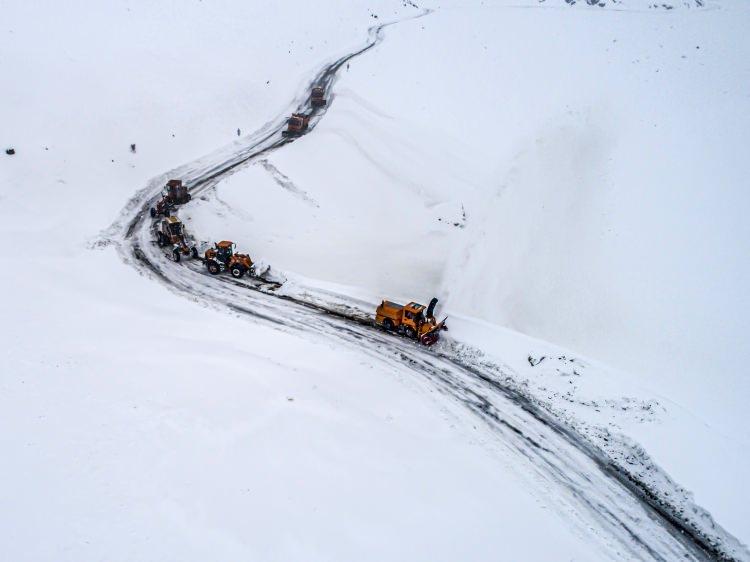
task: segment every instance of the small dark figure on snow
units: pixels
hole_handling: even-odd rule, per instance
[[[136,144],[134,143],[130,145],[130,149],[132,153],[136,153]]]
[[[15,149],[13,148],[7,148],[5,152],[8,155],[14,155],[15,153]]]
[[[237,131],[237,136],[239,137],[241,133],[240,128],[238,128]]]

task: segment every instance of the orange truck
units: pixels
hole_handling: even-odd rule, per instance
[[[428,307],[414,302],[404,305],[397,304],[384,299],[377,308],[375,321],[376,325],[387,331],[393,331],[408,338],[418,340],[421,344],[429,346],[438,341],[440,331],[447,329],[445,322],[447,318],[438,323],[433,315],[438,299],[433,297]]]
[[[308,130],[310,117],[311,116],[300,113],[294,113],[287,121],[287,129],[282,132],[282,136],[286,137],[303,135],[302,134]]]
[[[326,105],[325,92],[324,87],[317,86],[312,88],[311,97],[311,104],[313,108],[322,107]]]

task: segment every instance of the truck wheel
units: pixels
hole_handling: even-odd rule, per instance
[[[394,326],[393,327],[393,323],[390,319],[386,318],[383,322],[382,327],[387,331],[392,331]]]
[[[220,267],[218,263],[212,260],[210,260],[206,262],[206,263],[208,271],[213,275],[216,275],[220,273]]]
[[[157,233],[157,244],[161,247],[165,246],[164,245],[163,235],[160,231],[158,232]]]
[[[187,202],[191,201],[192,198],[191,194],[188,193],[186,197]]]
[[[409,327],[408,326],[405,330],[405,336],[411,339],[413,339],[416,337],[416,333],[413,328]]]
[[[232,276],[238,279],[243,277],[245,273],[245,269],[241,267],[237,266],[233,266],[230,271]]]
[[[173,254],[173,258],[175,262],[180,262],[181,256],[180,251],[176,249],[174,249],[172,253]]]
[[[191,255],[192,259],[197,259],[198,257],[198,252],[196,247],[192,247],[191,250]]]
[[[156,211],[154,207],[150,208],[150,216],[153,218],[157,217],[156,216]]]

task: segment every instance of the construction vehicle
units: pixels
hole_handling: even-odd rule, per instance
[[[428,307],[414,302],[404,305],[397,304],[387,300],[383,300],[376,310],[376,316],[375,323],[387,331],[394,331],[411,339],[415,339],[424,345],[429,346],[438,341],[440,330],[448,330],[445,324],[447,317],[440,322],[436,321],[433,312],[439,299],[433,297]]]
[[[191,200],[191,196],[186,187],[181,180],[173,179],[168,181],[162,192],[162,198],[157,202],[156,206],[150,209],[151,218],[159,215],[169,216],[176,205],[186,203]]]
[[[156,203],[156,205],[150,208],[150,216],[153,218],[162,215],[166,217],[172,214],[174,207],[167,198],[163,197]]]
[[[287,121],[288,128],[282,132],[282,136],[287,137],[300,135],[307,131],[309,124],[310,117],[311,116],[299,113],[294,113]]]
[[[312,88],[311,99],[311,105],[313,108],[322,107],[327,104],[325,97],[325,91],[323,87],[317,86]]]
[[[248,254],[243,254],[235,253],[235,244],[230,241],[220,241],[215,244],[214,248],[208,249],[205,253],[204,262],[208,270],[212,275],[216,275],[223,271],[229,271],[234,278],[242,278],[247,272],[251,275],[255,275],[254,265]]]
[[[177,217],[169,216],[161,221],[156,232],[157,239],[157,243],[160,247],[171,246],[171,251],[170,256],[175,262],[179,262],[183,256],[189,257],[194,259],[198,258],[198,251],[195,245],[189,243],[188,238],[185,232],[183,223]]]

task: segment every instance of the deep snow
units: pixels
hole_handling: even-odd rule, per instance
[[[744,38],[749,16],[745,4],[726,2],[697,9],[658,10],[633,2],[615,10],[552,6],[533,10],[503,5],[444,7],[430,16],[388,30],[388,40],[342,74],[334,89],[336,103],[312,135],[227,179],[204,204],[184,211],[199,234],[234,238],[254,255],[284,271],[304,274],[304,284],[337,283],[337,289],[374,305],[381,297],[426,301],[434,294],[443,297],[442,310],[451,315],[484,320],[495,326],[459,323],[451,333],[509,365],[537,396],[577,417],[636,438],[662,466],[742,538],[748,536],[747,497],[737,490],[747,468],[747,318],[748,244],[744,148],[748,143],[748,43]],[[567,378],[555,366],[529,367],[527,356],[572,355],[595,367]],[[560,350],[495,327],[500,325],[569,348]],[[647,423],[632,413],[644,405]],[[444,38],[462,32],[460,44]]]
[[[499,462],[490,433],[472,440],[473,421],[451,401],[432,396],[430,385],[332,344],[248,325],[179,299],[124,267],[111,252],[87,249],[128,198],[154,176],[212,150],[279,114],[318,64],[361,43],[375,12],[412,15],[413,8],[320,5],[295,7],[298,18],[279,8],[226,4],[157,7],[129,3],[102,8],[62,7],[13,7],[2,51],[11,55],[2,62],[12,102],[0,112],[19,154],[3,160],[2,231],[9,246],[36,249],[29,265],[6,272],[1,289],[14,297],[5,309],[3,396],[3,449],[11,460],[3,466],[5,516],[2,551],[17,559],[148,558],[352,559],[367,551],[373,559],[484,559],[502,551],[533,559],[617,556],[559,518],[540,493],[521,479],[511,458]],[[445,310],[492,321],[485,328],[473,318],[455,318],[452,333],[498,358],[560,403],[559,374],[520,369],[527,353],[539,357],[553,348],[498,328],[504,325],[563,344],[631,370],[623,375],[588,360],[579,392],[614,401],[613,412],[634,395],[638,407],[656,395],[667,412],[627,423],[632,411],[595,417],[590,407],[570,407],[577,419],[614,425],[640,441],[731,530],[747,538],[745,498],[737,489],[748,462],[737,444],[747,440],[741,407],[742,381],[729,370],[721,348],[744,336],[729,326],[708,340],[696,321],[687,334],[712,347],[709,365],[721,373],[721,386],[697,371],[664,369],[648,315],[634,312],[620,334],[587,319],[604,305],[610,314],[634,308],[597,295],[597,290],[629,286],[620,275],[635,263],[632,244],[610,244],[626,267],[557,258],[556,250],[601,251],[587,232],[558,237],[572,201],[594,206],[579,216],[600,228],[633,229],[634,210],[600,223],[601,202],[577,191],[576,155],[585,154],[584,175],[606,174],[612,198],[634,173],[638,189],[653,194],[659,173],[700,193],[707,181],[692,169],[675,178],[680,146],[644,172],[631,164],[650,143],[662,149],[676,140],[711,145],[704,169],[722,168],[731,196],[718,235],[741,234],[732,222],[742,169],[737,159],[747,101],[737,93],[743,67],[740,34],[747,12],[728,3],[711,10],[644,10],[623,16],[582,6],[527,10],[495,6],[449,9],[388,31],[388,40],[348,69],[335,87],[336,104],[312,134],[233,177],[184,213],[197,233],[234,240],[295,278],[347,284],[343,291],[373,302],[381,295],[427,299],[433,291],[447,295]],[[706,40],[707,19],[724,30],[710,58],[676,72],[668,56],[658,61],[673,75],[648,90],[639,71],[621,72],[630,60],[676,24],[669,51],[674,58],[691,32]],[[722,119],[722,139],[682,134],[679,127],[690,103],[664,86],[707,99],[716,92],[690,89],[722,87],[725,79],[730,102],[715,110]],[[698,280],[672,298],[680,311],[692,290],[703,307],[735,301],[741,323],[740,270],[723,294],[704,292]],[[589,166],[589,156],[601,149],[592,129],[607,129],[599,119],[616,121],[618,165]],[[647,225],[637,256],[657,268],[652,295],[664,295],[671,263],[661,263]],[[644,138],[632,115],[648,114],[649,106],[673,132]],[[573,274],[587,274],[586,290],[537,288],[534,281],[545,276],[557,288]],[[594,58],[591,42],[606,50],[615,27],[622,59]],[[718,114],[690,114],[689,126],[708,134]],[[715,248],[692,245],[690,257],[705,270]],[[614,98],[627,108],[614,117],[589,101]],[[543,201],[554,206],[530,224],[529,209]],[[673,309],[650,306],[650,313],[664,322]],[[696,465],[710,445],[718,463]],[[674,341],[683,355],[693,347],[687,337]],[[713,73],[710,80],[694,78],[702,63]],[[656,234],[689,223],[680,215]],[[722,246],[740,256],[742,237]],[[517,145],[545,132],[520,156]],[[652,208],[674,208],[668,194]],[[386,214],[400,229],[379,228]],[[684,412],[663,403],[670,399],[686,403]],[[718,270],[711,279],[721,284],[730,277]],[[41,524],[49,540],[33,540]],[[445,41],[459,29],[462,41]]]
[[[543,560],[559,553],[594,560],[590,545],[521,484],[514,469],[498,467],[497,457],[476,438],[461,406],[434,396],[430,385],[320,339],[303,339],[237,320],[173,295],[123,263],[115,252],[94,244],[128,199],[153,176],[232,141],[237,127],[252,130],[277,114],[316,65],[363,42],[373,19],[365,7],[321,2],[289,8],[232,3],[161,4],[124,2],[104,5],[44,3],[3,5],[2,73],[7,102],[0,108],[0,142],[16,146],[17,155],[1,160],[0,231],[20,263],[0,276],[4,296],[1,376],[0,551],[5,560],[197,560],[214,559],[305,560],[489,558],[499,547]],[[528,544],[540,522],[553,541]],[[128,152],[130,142],[138,144],[135,156]]]

